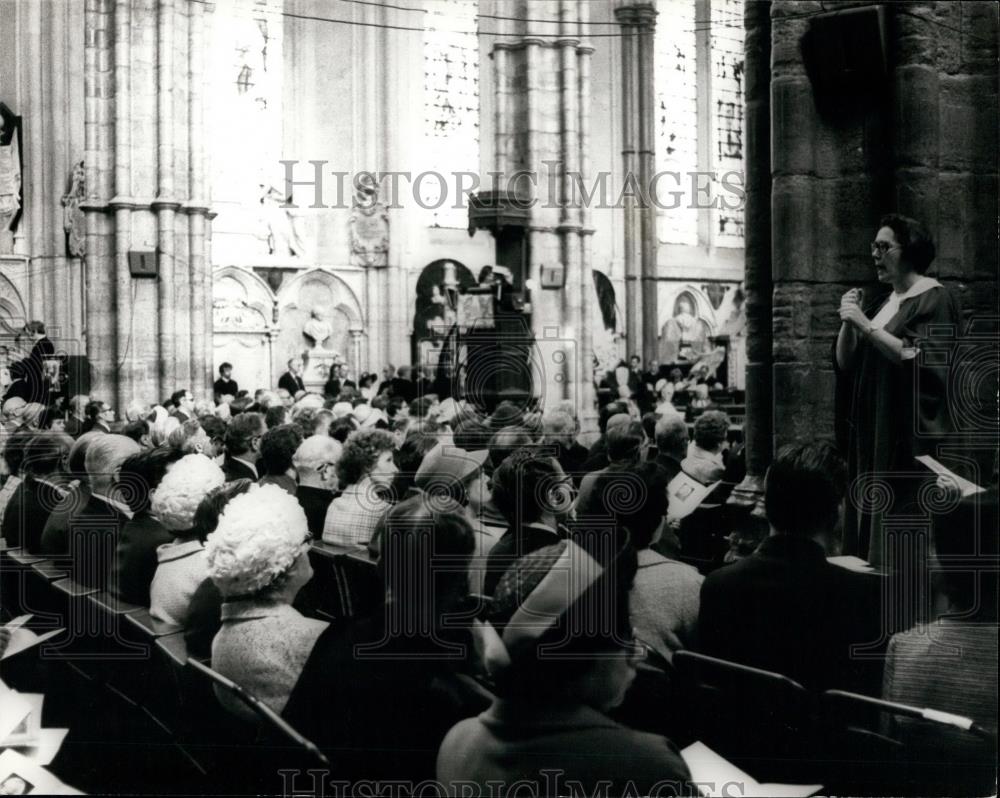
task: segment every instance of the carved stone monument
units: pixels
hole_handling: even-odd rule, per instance
[[[70,178],[70,185],[67,194],[63,196],[61,201],[64,211],[64,230],[66,234],[66,249],[68,257],[81,257],[85,256],[86,236],[86,222],[84,213],[80,207],[86,196],[84,162],[81,160],[74,165]]]
[[[22,167],[20,145],[20,128],[21,120],[5,105],[0,102],[0,253],[8,254],[13,252],[13,236],[20,218],[22,209]]]

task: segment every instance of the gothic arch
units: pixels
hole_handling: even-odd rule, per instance
[[[0,335],[15,335],[23,326],[27,319],[24,304],[19,292],[12,282],[4,275],[0,273]]]
[[[232,266],[227,266],[213,272],[213,308],[227,302],[238,301],[261,316],[263,321],[253,326],[263,329],[271,329],[274,325],[274,309],[276,298],[267,283],[259,276],[251,271]],[[235,282],[238,287],[237,291],[227,290],[227,283]]]
[[[281,285],[276,298],[279,309],[300,307],[303,303],[300,298],[300,291],[312,281],[329,287],[332,298],[331,308],[344,314],[349,320],[352,328],[360,329],[364,328],[364,319],[359,300],[350,286],[338,275],[322,269],[314,268],[299,274]]]

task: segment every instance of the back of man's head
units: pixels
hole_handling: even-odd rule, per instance
[[[765,510],[770,523],[776,532],[810,537],[829,534],[836,529],[840,516],[841,505],[846,495],[848,479],[846,463],[828,443],[799,443],[787,445],[781,448],[767,473],[765,487]]]
[[[658,453],[670,455],[678,460],[683,460],[686,456],[689,437],[687,425],[683,416],[671,414],[660,418],[655,427],[655,437]]]
[[[534,444],[534,440],[527,430],[518,426],[512,426],[500,430],[491,437],[488,444],[489,458],[489,466],[493,469],[497,469],[511,454],[520,449]]]
[[[619,414],[628,414],[628,407],[626,403],[618,401],[613,401],[604,406],[599,412],[598,419],[598,424],[599,430],[602,434],[606,432],[607,426],[610,418]]]
[[[546,511],[555,509],[547,506],[546,497],[549,492],[545,487],[554,488],[561,470],[557,462],[550,456],[545,456],[526,448],[514,452],[501,463],[492,476],[492,501],[511,526],[532,523],[539,520]]]
[[[318,475],[326,466],[337,463],[342,452],[343,444],[327,435],[314,435],[304,439],[295,451],[292,462],[299,475],[300,481],[304,481],[307,476]]]
[[[100,493],[107,492],[117,475],[121,464],[130,456],[142,451],[138,443],[122,435],[114,434],[99,435],[92,441],[86,451],[85,464],[87,475],[94,492]]]
[[[249,452],[253,438],[262,435],[264,430],[264,417],[258,413],[244,412],[233,419],[226,433],[225,443],[228,454],[235,457],[239,457]]]
[[[635,421],[615,425],[609,425],[607,433],[607,450],[609,461],[614,462],[636,462],[639,458],[643,443],[645,439],[645,433],[641,422]]]
[[[694,437],[696,445],[703,450],[713,452],[719,449],[728,438],[729,421],[728,417],[723,411],[705,411],[695,422],[694,429]]]
[[[572,445],[578,432],[578,424],[575,418],[564,410],[553,410],[545,413],[541,420],[546,443],[557,443],[568,446]]]
[[[261,461],[263,465],[263,473],[274,476],[285,474],[292,467],[295,454],[303,439],[302,435],[296,426],[289,424],[283,424],[269,429],[262,439],[261,446]]]

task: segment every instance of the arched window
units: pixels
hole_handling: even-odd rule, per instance
[[[678,174],[662,176],[657,186],[660,202],[669,206],[658,213],[658,233],[661,243],[738,248],[743,246],[743,219],[742,202],[743,178],[744,0],[657,0],[658,13],[655,52],[656,126],[656,171]]]
[[[425,0],[424,31],[424,169],[442,176],[445,184],[430,175],[420,181],[421,204],[428,208],[429,224],[442,227],[467,228],[467,210],[465,201],[457,202],[455,172],[479,172],[479,75],[478,0]]]

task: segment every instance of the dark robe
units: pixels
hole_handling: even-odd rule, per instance
[[[839,371],[834,355],[842,413],[837,413],[844,426],[838,430],[838,437],[845,449],[852,486],[844,528],[844,553],[860,556],[878,567],[886,563],[883,523],[886,516],[902,512],[915,500],[920,481],[904,475],[923,470],[913,457],[925,454],[935,455],[940,444],[945,443],[953,427],[948,405],[949,358],[943,357],[949,335],[958,335],[961,319],[959,304],[945,287],[935,287],[902,302],[899,310],[884,327],[885,331],[903,340],[905,346],[918,346],[929,351],[898,364],[891,363],[866,337],[860,337],[849,367]],[[888,297],[882,297],[864,313],[872,319]],[[941,334],[929,335],[934,325]]]

